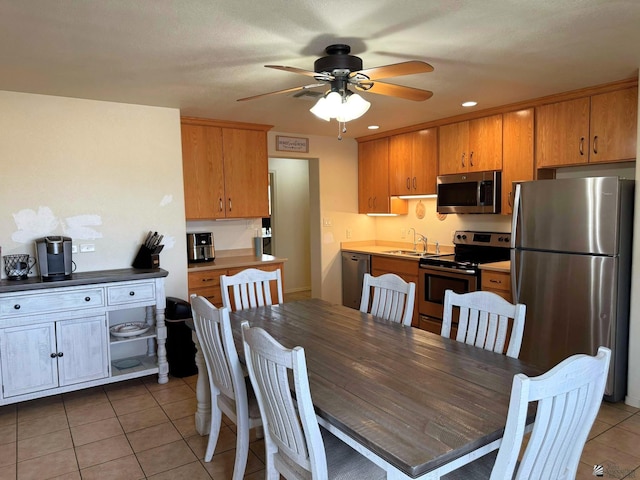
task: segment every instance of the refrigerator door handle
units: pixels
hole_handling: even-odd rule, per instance
[[[514,303],[518,303],[519,295],[519,291],[517,279],[518,279],[518,263],[516,257],[517,253],[516,249],[516,240],[518,236],[518,221],[520,217],[520,208],[521,186],[518,182],[515,187],[515,193],[513,201],[512,215],[511,242],[511,289],[512,299]]]

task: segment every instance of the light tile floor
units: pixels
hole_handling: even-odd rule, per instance
[[[187,479],[191,480],[208,479],[222,480],[231,478],[235,453],[235,426],[226,418],[212,462],[203,462],[207,438],[196,433],[194,424],[196,376],[181,378],[170,377],[169,383],[160,386],[155,375],[141,379],[0,407],[0,480],[89,479]],[[593,465],[604,465],[604,478],[629,479],[640,478],[640,410],[623,404],[603,403],[582,456],[578,479],[594,478]],[[252,436],[245,478],[253,480],[264,478],[264,442]]]

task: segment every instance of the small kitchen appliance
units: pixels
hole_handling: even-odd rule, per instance
[[[199,233],[187,233],[187,241],[188,259],[189,263],[209,262],[214,260],[215,258],[214,238],[212,232],[203,232]]]
[[[36,239],[36,251],[41,277],[43,281],[57,281],[70,279],[72,271],[72,239],[64,236],[49,236]]]
[[[22,280],[27,279],[28,275],[33,267],[36,263],[36,259],[26,254],[15,254],[11,255],[7,255],[3,256],[5,272],[8,280]]]

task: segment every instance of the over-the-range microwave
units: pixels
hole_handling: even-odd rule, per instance
[[[500,213],[501,203],[501,171],[487,171],[485,172],[474,172],[459,174],[442,175],[437,177],[437,213],[489,213],[493,214]]]

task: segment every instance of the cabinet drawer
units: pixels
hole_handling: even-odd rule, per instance
[[[506,273],[487,270],[483,270],[481,276],[481,290],[498,290],[510,293],[511,289],[510,280],[510,275]]]
[[[95,288],[70,291],[63,291],[43,294],[17,295],[13,295],[0,298],[0,316],[12,317],[42,313],[47,313],[86,308],[93,308],[105,306],[104,291],[102,288]]]
[[[394,259],[382,256],[377,256],[373,255],[371,262],[371,267],[372,271],[377,270],[387,272],[392,272],[402,277],[402,273],[409,276],[417,277],[418,273],[419,263],[417,259],[415,260]]]
[[[220,282],[220,275],[227,275],[227,270],[207,270],[209,271],[193,272],[188,273],[188,286],[189,290],[197,289],[207,287],[215,286],[219,288]]]
[[[213,286],[191,289],[189,289],[189,297],[194,294],[207,298],[211,303],[217,307],[222,307],[222,296],[220,284],[215,286]]]
[[[144,283],[133,283],[107,287],[107,297],[109,305],[121,305],[130,303],[149,302],[155,300],[155,282],[146,282]]]

